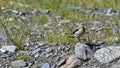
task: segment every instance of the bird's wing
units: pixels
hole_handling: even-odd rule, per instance
[[[72,34],[76,34],[74,33],[79,30],[78,28],[74,30]]]

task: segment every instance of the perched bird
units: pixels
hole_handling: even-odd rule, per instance
[[[80,36],[84,34],[85,32],[85,28],[83,24],[84,23],[80,23],[79,25],[73,32],[70,36],[70,37],[75,38],[77,38],[80,42]]]

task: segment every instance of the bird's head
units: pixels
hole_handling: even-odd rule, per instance
[[[82,23],[80,23],[78,27],[79,28],[84,28],[84,24]]]

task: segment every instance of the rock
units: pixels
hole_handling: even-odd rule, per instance
[[[16,10],[11,10],[12,13],[18,14],[20,12]]]
[[[53,42],[48,44],[51,46],[57,46],[59,44],[55,42]]]
[[[14,51],[18,48],[17,47],[13,45],[8,45],[10,46],[3,46],[1,47],[5,49],[9,52],[16,52]]]
[[[56,65],[52,65],[51,68],[56,68]]]
[[[53,53],[50,53],[46,55],[47,58],[53,55]]]
[[[62,59],[57,65],[59,67],[64,64],[66,63],[66,59]]]
[[[75,60],[77,60],[76,56],[74,55],[73,55],[69,57],[66,63],[66,64],[70,64]]]
[[[62,49],[60,45],[57,49],[59,51]]]
[[[93,53],[93,52],[88,45],[81,43],[77,43],[75,47],[75,53],[76,57],[83,60],[87,60],[91,58]]]
[[[10,56],[6,54],[4,54],[0,56],[2,57],[0,58],[6,58]]]
[[[69,51],[71,49],[69,48],[65,48],[65,51]]]
[[[37,45],[36,46],[35,45],[33,49],[36,49],[40,47]]]
[[[54,63],[55,62],[56,62],[60,60],[60,56],[59,56],[55,57]]]
[[[118,15],[116,11],[114,10],[112,9],[114,8],[110,8],[105,11],[105,15],[108,16]],[[115,12],[114,13],[114,11],[115,11]]]
[[[41,49],[39,48],[36,49],[31,52],[31,55],[35,55],[36,53],[40,52]]]
[[[53,50],[50,46],[50,48],[48,48],[47,47],[46,52],[51,52]]]
[[[105,43],[105,42],[98,40],[96,40],[96,39],[91,42],[91,43],[97,46],[99,46]]]
[[[5,45],[5,41],[1,38],[1,35],[0,35],[0,43],[1,45]],[[0,33],[1,34],[1,33]]]
[[[26,62],[22,60],[15,60],[17,61],[12,61],[11,64],[12,67],[25,67],[26,66]]]
[[[2,48],[1,47],[0,52],[5,53],[8,51],[4,48]]]
[[[38,42],[38,43],[39,46],[43,46],[47,44],[44,42]]]
[[[37,64],[33,64],[33,65],[29,67],[30,68],[30,67],[33,68],[37,68],[41,67]]]
[[[33,65],[33,62],[30,62],[28,65],[29,67]]]
[[[2,65],[2,63],[0,63],[0,68]]]
[[[66,53],[62,53],[61,56],[62,57],[66,57],[68,55]]]
[[[113,61],[118,58],[120,58],[120,46],[111,46],[104,48],[100,49],[95,52],[94,56],[99,62],[103,63],[107,63]]]
[[[30,68],[28,67],[21,67],[24,68]]]
[[[40,68],[50,68],[50,65],[47,63],[43,63],[45,64],[42,64]]]
[[[77,68],[81,66],[81,63],[79,59],[76,59],[78,58],[74,55],[71,55],[66,62],[67,63],[59,68]]]
[[[35,57],[39,57],[39,54],[38,53],[33,56]]]
[[[120,68],[120,60],[118,60],[117,63],[116,63],[111,67],[114,68]]]

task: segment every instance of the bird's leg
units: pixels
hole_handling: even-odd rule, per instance
[[[78,41],[80,41],[80,37],[77,37]]]

